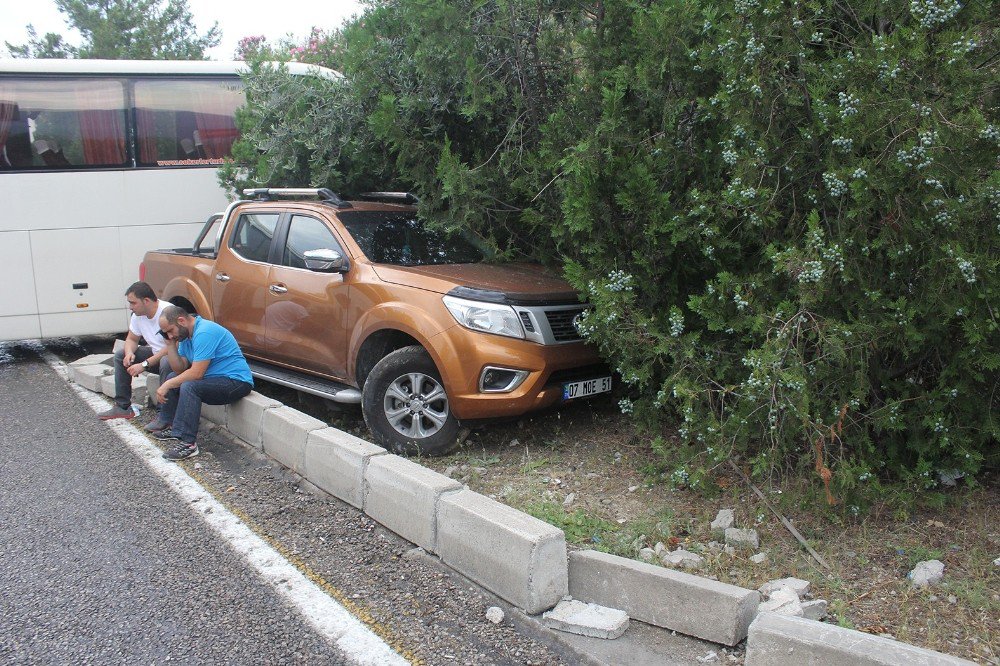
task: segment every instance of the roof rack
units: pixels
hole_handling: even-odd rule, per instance
[[[339,208],[350,207],[350,204],[328,188],[250,188],[242,190],[245,197],[262,201],[271,201],[282,198],[314,198]]]
[[[419,199],[415,194],[408,192],[365,192],[358,195],[359,199],[370,201],[376,201],[390,203],[394,203],[410,205],[414,205],[418,203]]]

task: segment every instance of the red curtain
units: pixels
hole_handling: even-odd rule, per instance
[[[136,113],[138,136],[139,161],[144,164],[154,164],[159,160],[158,152],[155,119],[155,115],[153,111],[149,109],[137,108]]]
[[[206,158],[215,159],[222,159],[230,154],[232,144],[238,137],[238,131],[231,116],[203,113],[195,113],[196,123],[198,127],[199,136],[204,149]]]
[[[107,109],[79,111],[79,117],[83,151],[86,164],[91,165],[119,165],[124,163],[125,157],[124,132],[121,119],[121,112]]]
[[[10,166],[10,162],[6,156],[5,149],[16,106],[14,103],[0,101],[0,158],[6,166]]]
[[[78,115],[85,165],[123,165],[126,156],[123,120],[124,96],[119,86],[110,87],[95,83],[77,90]]]

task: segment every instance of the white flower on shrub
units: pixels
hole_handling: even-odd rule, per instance
[[[955,257],[958,267],[966,282],[971,284],[976,282],[976,268],[974,264],[967,259],[960,257]]]
[[[955,0],[912,0],[910,4],[910,11],[919,22],[922,27],[930,29],[946,22],[955,16],[961,9],[961,4]]]
[[[633,288],[633,277],[625,271],[619,270],[615,270],[608,273],[606,285],[608,289],[613,292],[630,292]]]
[[[822,175],[824,183],[832,196],[837,197],[845,195],[848,191],[847,184],[833,173],[827,172]]]
[[[858,113],[858,109],[857,107],[860,101],[857,97],[851,94],[843,92],[839,92],[838,95],[838,100],[841,108],[840,111],[841,118],[846,118]]]
[[[684,320],[683,313],[676,306],[671,308],[671,312],[669,317],[670,325],[670,332],[671,336],[678,337],[683,333],[684,327]]]

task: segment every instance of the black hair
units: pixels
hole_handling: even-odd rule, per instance
[[[138,281],[129,286],[124,295],[132,294],[137,298],[141,300],[146,299],[157,300],[157,296],[149,284],[143,281]]]

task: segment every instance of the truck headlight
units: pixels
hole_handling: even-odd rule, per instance
[[[444,295],[443,301],[449,311],[459,324],[471,330],[522,339],[524,338],[524,332],[519,319],[512,307],[504,305],[468,300]]]

